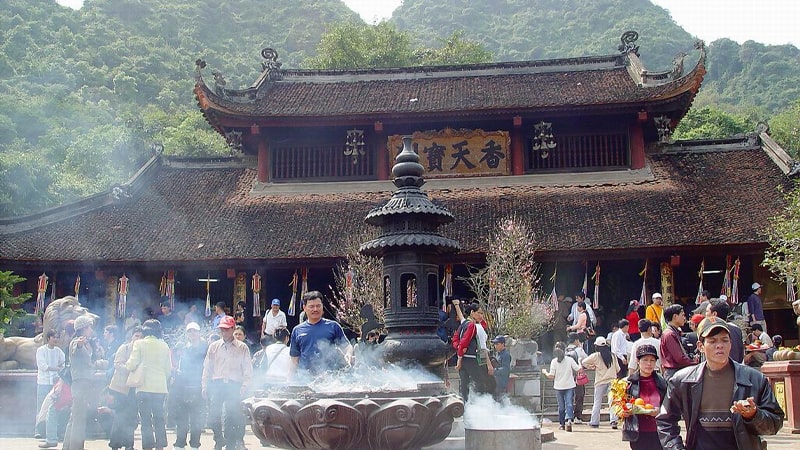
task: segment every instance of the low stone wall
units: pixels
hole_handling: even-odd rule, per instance
[[[517,371],[513,369],[510,377],[509,388],[508,392],[511,403],[525,408],[531,412],[536,413],[540,412],[542,403],[541,380],[541,373],[535,370]],[[460,378],[457,371],[452,367],[448,367],[448,380],[449,384],[448,391],[456,394],[460,394]]]

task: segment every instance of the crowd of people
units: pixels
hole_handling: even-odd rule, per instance
[[[596,336],[594,314],[582,294],[572,306],[568,320],[566,342],[556,343],[550,368],[541,370],[545,376],[552,379],[558,402],[559,429],[570,432],[575,424],[582,424],[587,370],[594,372],[594,396],[588,425],[595,428],[600,427],[600,409],[609,405],[615,395],[608,390],[622,379],[627,394],[619,398],[624,402],[652,406],[648,408],[628,407],[610,410],[609,419],[611,428],[618,429],[622,420],[622,440],[630,443],[631,449],[763,449],[760,436],[775,434],[781,428],[784,415],[765,376],[757,369],[770,357],[782,337],[767,335],[760,297],[761,285],[754,282],[744,317],[749,329],[745,332],[732,321],[730,305],[725,297],[709,299],[708,290],[701,294],[689,320],[684,306],[679,304],[664,306],[661,294],[653,293],[651,304],[644,308],[644,319],[639,316],[643,307],[638,300],[630,301],[625,312],[607,336]],[[685,437],[681,437],[679,424],[682,419],[686,425]]]
[[[311,290],[302,299],[304,319],[290,331],[279,300],[273,300],[260,325],[260,349],[252,349],[246,340],[242,304],[229,315],[221,302],[207,324],[197,312],[188,310],[183,320],[165,304],[159,317],[140,323],[134,314],[124,320],[126,342],[120,342],[121,330],[112,324],[104,328],[102,338],[95,337],[94,323],[89,316],[78,317],[67,331],[72,336],[66,353],[56,345],[58,336],[51,330],[37,353],[37,402],[39,409],[35,434],[42,439],[41,448],[57,447],[60,425],[66,422],[63,450],[81,450],[86,436],[87,415],[91,415],[95,372],[108,366],[107,409],[111,411],[107,433],[112,450],[134,448],[134,432],[140,425],[142,449],[198,449],[203,429],[211,428],[216,450],[244,450],[245,418],[239,404],[247,394],[289,381],[306,382],[324,370],[338,370],[366,357],[380,341],[379,330],[371,330],[354,346],[338,322],[325,318],[322,293]],[[760,435],[774,434],[780,429],[783,415],[765,377],[756,368],[770,358],[771,350],[782,341],[780,336],[768,336],[762,312],[755,303],[761,288],[756,282],[748,314],[749,326],[746,333],[730,320],[730,306],[725,298],[709,299],[705,292],[689,320],[682,304],[664,306],[661,294],[655,293],[646,309],[637,299],[629,302],[624,314],[606,336],[597,336],[597,316],[581,292],[569,310],[566,341],[555,343],[552,362],[541,373],[552,380],[558,404],[559,429],[569,432],[586,420],[591,428],[601,427],[601,411],[609,402],[609,392],[617,380],[625,380],[628,397],[656,406],[641,415],[631,410],[609,414],[611,428],[622,426],[622,437],[633,449],[690,448],[759,448]],[[467,403],[471,393],[489,394],[499,401],[507,394],[512,361],[503,335],[489,339],[483,306],[476,302],[463,304],[457,299],[449,299],[458,321],[452,336],[439,336],[452,345],[455,354],[451,362],[460,375],[460,394]],[[584,416],[586,387],[591,380],[586,371],[594,373],[591,415]],[[167,426],[175,426],[175,442],[167,442]],[[179,339],[165,340],[165,329],[173,333],[180,328]],[[687,423],[685,438],[680,436],[679,419]]]
[[[61,440],[65,450],[82,450],[87,436],[87,423],[93,423],[92,416],[104,411],[105,432],[112,450],[134,449],[134,432],[140,427],[142,450],[200,448],[200,436],[206,428],[212,430],[215,450],[244,450],[245,420],[240,404],[242,399],[256,391],[293,380],[307,380],[323,370],[332,370],[352,364],[357,356],[339,324],[323,317],[323,294],[312,290],[302,298],[305,320],[289,332],[279,299],[273,300],[260,329],[260,349],[254,352],[247,342],[240,307],[228,314],[224,303],[218,303],[208,323],[195,311],[188,310],[183,320],[166,305],[162,305],[162,314],[141,323],[133,313],[123,323],[124,333],[115,325],[105,326],[102,337],[95,336],[95,325],[91,316],[81,316],[69,324],[66,331],[71,337],[66,353],[59,346],[56,331],[49,331],[45,337],[47,342],[37,350],[37,417],[35,435],[42,440],[39,448],[55,448]],[[102,396],[98,396],[96,374],[106,370],[107,385]],[[364,344],[376,343],[378,332],[371,332]],[[168,442],[167,427],[175,429],[175,441]],[[120,342],[120,334],[125,336],[125,342]],[[338,349],[332,355],[328,348]],[[98,406],[98,397],[104,397]]]

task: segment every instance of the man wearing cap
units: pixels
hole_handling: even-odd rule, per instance
[[[712,299],[706,309],[705,314],[705,318],[713,317],[717,317],[726,322],[731,336],[731,348],[730,357],[736,362],[742,363],[744,358],[744,342],[743,333],[740,327],[734,323],[727,320],[730,313],[730,307],[727,301],[727,297],[721,294],[719,299]]]
[[[215,450],[220,450],[226,445],[228,450],[238,450],[236,443],[243,439],[245,421],[240,406],[240,402],[250,384],[252,376],[252,366],[249,348],[244,342],[234,339],[235,319],[226,315],[220,319],[218,329],[222,338],[210,344],[204,361],[202,375],[202,397],[208,399],[209,415],[209,422],[214,434]],[[223,409],[225,413],[225,422],[223,431]]]
[[[695,355],[699,355],[697,348],[698,336],[696,331],[699,324],[705,317],[703,314],[694,314],[688,321],[690,332],[684,334],[682,338],[682,343],[688,354],[691,357]]]
[[[775,435],[783,425],[784,413],[778,404],[766,377],[758,371],[733,361],[729,357],[731,346],[731,337],[726,323],[718,318],[705,318],[698,327],[699,347],[705,356],[705,362],[678,371],[669,382],[667,396],[656,419],[661,442],[664,449],[735,449],[754,450],[766,448],[759,435]],[[682,418],[686,424],[686,440],[681,439],[679,422]]]
[[[495,395],[495,399],[498,400],[502,398],[506,393],[508,386],[512,359],[509,352],[506,347],[506,337],[503,335],[498,335],[491,341],[494,345],[495,353],[495,357],[497,363],[494,367],[494,375],[496,384]]]
[[[279,299],[276,298],[271,301],[271,309],[265,313],[262,323],[262,336],[267,335],[274,338],[275,330],[279,328],[287,328],[287,321],[285,313],[280,308],[281,304]]]
[[[99,351],[94,339],[93,319],[84,315],[75,319],[74,324],[75,335],[69,345],[69,351],[70,371],[72,379],[71,385],[73,401],[72,408],[64,439],[63,450],[81,450],[84,446],[86,431],[87,415],[90,401],[96,397],[92,395],[92,380],[95,370],[95,360]]]
[[[768,334],[764,332],[760,324],[756,323],[751,325],[751,330],[746,339],[747,344],[751,351],[747,352],[742,363],[754,368],[760,368],[767,360],[767,355],[766,351],[774,345],[772,340]]]
[[[763,310],[762,300],[760,296],[761,295],[763,286],[756,282],[751,285],[753,292],[747,299],[748,317],[750,325],[757,323],[761,325],[764,332],[767,332],[767,326],[764,315]]]
[[[195,450],[200,446],[200,439],[204,426],[204,418],[205,406],[201,396],[203,367],[208,347],[206,341],[201,337],[199,324],[190,321],[185,327],[186,341],[177,344],[173,350],[172,360],[175,368],[172,389],[169,396],[174,397],[176,432],[176,440],[173,446],[174,450],[183,450],[186,446],[188,433],[190,449]]]
[[[686,315],[683,307],[679,304],[672,304],[664,310],[664,319],[668,322],[660,341],[660,352],[662,360],[661,362],[664,378],[668,381],[679,369],[696,364],[700,360],[697,356],[690,358],[681,342],[681,328],[686,324]]]
[[[660,324],[662,319],[663,311],[663,302],[662,295],[656,291],[652,296],[652,303],[646,308],[645,317],[648,320],[652,323]]]
[[[345,366],[352,360],[353,348],[347,339],[341,326],[337,322],[323,318],[323,295],[318,291],[310,291],[303,296],[303,309],[306,314],[307,320],[301,323],[292,330],[290,341],[290,355],[292,363],[290,370],[290,379],[297,373],[298,369],[307,374],[316,374],[328,370],[340,369]]]

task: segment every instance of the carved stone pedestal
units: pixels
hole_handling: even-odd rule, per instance
[[[761,371],[769,380],[778,401],[786,413],[787,421],[787,425],[793,434],[800,434],[800,361],[796,360],[788,361],[768,361],[761,367]]]
[[[243,405],[253,431],[263,445],[272,445],[280,448],[314,450],[415,450],[436,444],[448,437],[455,418],[463,414],[464,406],[460,398],[452,394],[426,395],[422,391],[410,392],[368,392],[340,395],[307,397],[301,394],[272,397],[255,397],[244,400]]]

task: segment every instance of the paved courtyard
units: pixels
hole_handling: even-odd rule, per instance
[[[627,444],[621,442],[621,434],[619,430],[612,430],[608,425],[595,430],[585,425],[576,425],[572,433],[560,431],[555,431],[555,441],[544,443],[543,450],[564,450],[584,448],[603,449],[613,449],[628,448]],[[778,435],[767,437],[769,449],[774,450],[778,449],[795,450],[800,447],[800,435],[793,435],[784,429]],[[31,438],[0,438],[0,450],[33,450],[38,448],[38,440]],[[108,440],[91,440],[86,442],[85,450],[108,450]],[[249,431],[245,438],[245,444],[249,450],[274,447],[261,447],[260,443]],[[213,439],[211,434],[208,430],[203,436],[201,442],[201,449],[209,450],[213,449]],[[168,442],[174,442],[174,432],[168,430]],[[136,445],[138,450],[140,443],[137,430]],[[172,449],[171,445],[165,450]]]

